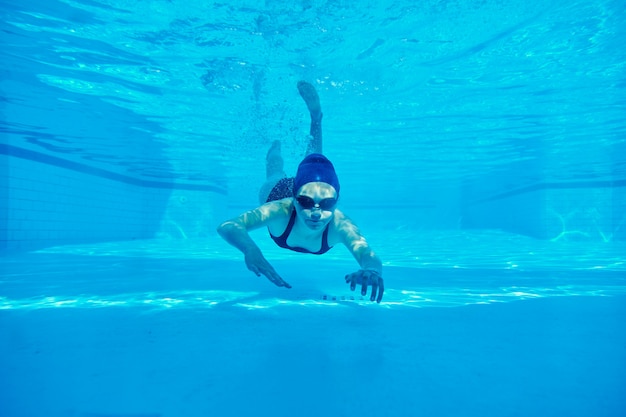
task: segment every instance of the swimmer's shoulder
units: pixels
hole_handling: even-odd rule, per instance
[[[333,224],[336,225],[340,224],[347,219],[349,220],[347,217],[340,209],[336,208],[334,209],[333,218]]]
[[[267,206],[269,211],[276,214],[278,216],[290,215],[294,205],[294,197],[288,197],[278,200],[276,200],[265,203],[262,207]]]
[[[243,213],[231,221],[239,223],[243,225],[249,230],[264,226],[269,227],[269,225],[284,223],[286,225],[291,211],[290,207],[294,204],[286,199],[275,201],[271,201],[253,209]]]
[[[328,237],[329,245],[333,246],[338,243],[344,243],[346,238],[350,232],[356,230],[356,227],[349,217],[339,209],[334,210],[333,218],[330,224],[329,232]]]
[[[259,209],[267,212],[267,218],[266,225],[267,227],[273,235],[280,235],[286,228],[293,210],[294,200],[292,197],[282,199],[269,202],[262,205]]]

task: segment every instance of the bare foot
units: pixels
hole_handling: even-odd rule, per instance
[[[276,156],[276,155],[280,156],[281,150],[281,144],[280,140],[274,140],[267,153],[266,158],[267,159],[269,159]]]
[[[314,87],[309,83],[305,81],[299,81],[297,84],[298,91],[305,102],[310,113],[312,119],[318,119],[321,115],[321,107],[319,97]]]

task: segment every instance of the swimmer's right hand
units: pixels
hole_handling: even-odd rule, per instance
[[[258,249],[254,250],[251,250],[245,253],[245,261],[248,269],[258,276],[264,275],[277,286],[282,287],[291,288],[291,285],[289,284],[280,277]]]

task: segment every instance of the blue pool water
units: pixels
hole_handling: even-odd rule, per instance
[[[626,407],[626,191],[625,9],[618,1],[396,1],[375,2],[331,0],[213,2],[196,0],[7,0],[0,2],[0,370],[0,417],[58,417],[333,416],[622,416]],[[386,293],[380,306],[349,290],[342,277],[358,268],[348,251],[338,246],[320,258],[278,249],[263,229],[250,233],[262,252],[292,289],[279,288],[247,271],[241,254],[218,237],[214,229],[222,221],[254,207],[265,175],[265,154],[272,141],[281,140],[286,172],[293,175],[308,140],[308,117],[295,85],[304,78],[318,90],[323,108],[324,152],[335,164],[342,186],[340,206],[358,225],[383,262]]]

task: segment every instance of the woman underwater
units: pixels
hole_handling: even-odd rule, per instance
[[[267,180],[259,192],[262,205],[218,226],[218,232],[227,242],[240,250],[244,255],[247,267],[258,276],[264,275],[277,286],[291,288],[290,284],[283,280],[265,258],[258,247],[247,232],[261,227],[267,227],[271,237],[279,247],[299,252],[321,255],[340,243],[344,244],[359,264],[361,269],[344,277],[353,292],[357,285],[361,285],[361,295],[365,296],[369,285],[371,289],[370,300],[380,303],[384,292],[384,282],[382,276],[382,263],[353,222],[336,207],[340,190],[340,184],[332,164],[322,153],[322,140],[321,127],[322,113],[317,93],[311,84],[300,80],[297,87],[309,110],[311,118],[310,139],[306,156],[299,165],[295,178],[287,178],[283,171],[283,162],[280,152],[280,141],[275,141],[267,154],[266,165]]]

